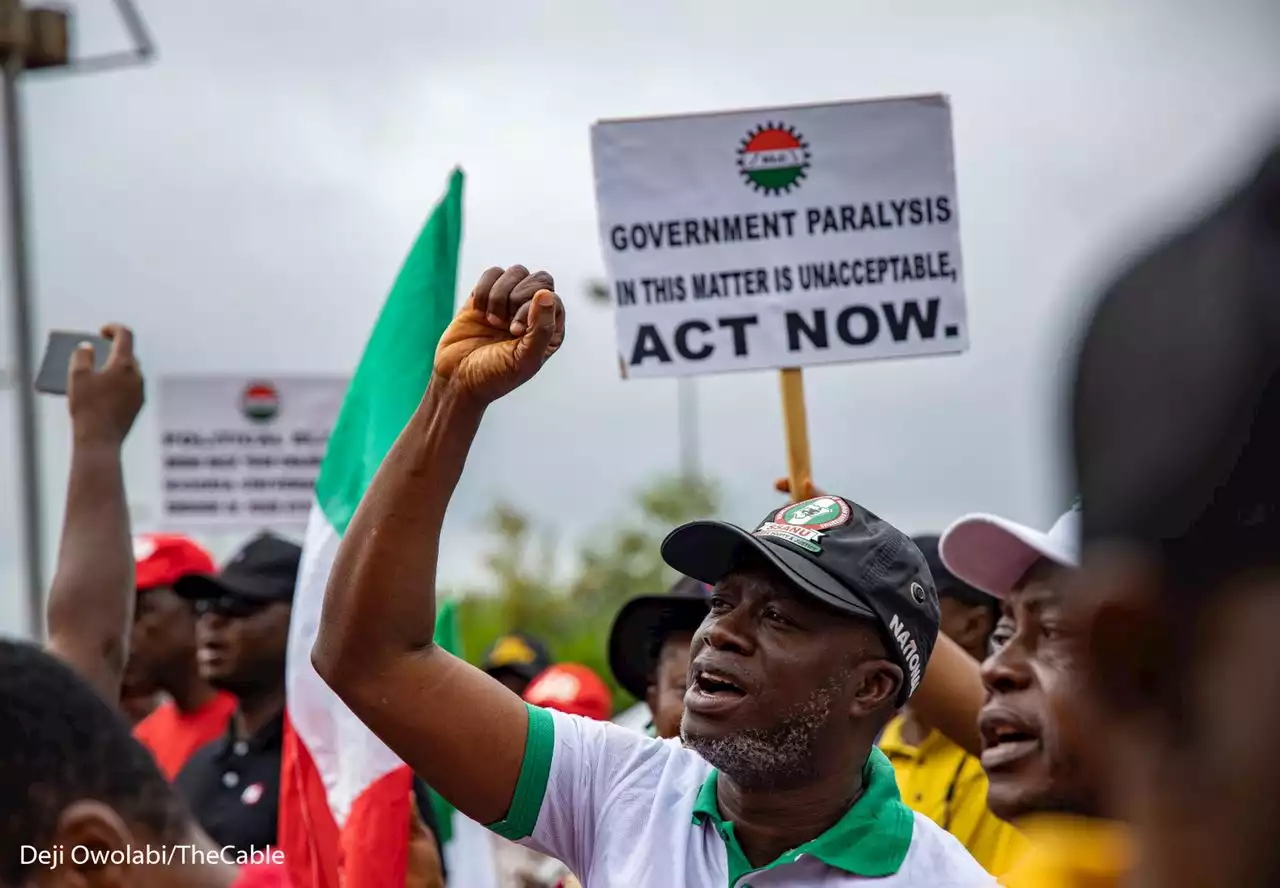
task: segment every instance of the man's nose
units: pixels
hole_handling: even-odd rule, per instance
[[[227,621],[226,617],[215,612],[207,611],[200,615],[197,625],[198,634],[202,636],[206,636],[211,633],[219,632],[225,628]]]
[[[712,615],[705,637],[708,645],[717,650],[729,650],[746,655],[751,654],[755,648],[755,630],[748,607],[740,604],[725,612]]]
[[[1015,638],[1006,643],[996,650],[981,663],[980,672],[981,678],[988,693],[1005,693],[1024,689],[1030,685],[1032,677],[1028,652],[1023,644]]]

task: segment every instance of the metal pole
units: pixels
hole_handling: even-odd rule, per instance
[[[3,70],[4,116],[7,177],[7,210],[10,241],[11,295],[16,372],[14,381],[17,399],[23,515],[29,630],[32,640],[42,641],[44,633],[43,509],[41,499],[42,485],[34,381],[34,360],[32,350],[34,327],[31,307],[23,162],[23,149],[19,100],[19,79],[25,65],[22,52],[12,51],[5,60]]]
[[[698,420],[696,380],[690,377],[678,377],[678,433],[680,441],[680,463],[682,476],[687,479],[693,479],[701,476],[699,460]]]

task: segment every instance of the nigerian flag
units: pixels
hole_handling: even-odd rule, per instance
[[[317,634],[325,586],[339,545],[359,503],[384,458],[420,402],[430,381],[437,342],[453,317],[462,222],[463,173],[455,169],[446,192],[423,227],[389,293],[346,394],[320,470],[306,536],[288,641],[286,727],[282,765],[278,847],[284,852],[294,884],[311,888],[371,888],[405,884],[413,776],[409,768],[360,722],[317,675],[309,658]],[[440,603],[436,641],[457,654],[454,602]],[[442,811],[441,827],[448,832],[452,813]]]

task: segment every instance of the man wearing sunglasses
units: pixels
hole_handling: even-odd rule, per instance
[[[253,538],[215,575],[188,575],[174,582],[174,591],[193,602],[198,615],[196,634],[198,663],[201,675],[211,686],[234,695],[240,703],[226,734],[193,754],[174,781],[204,829],[219,845],[248,850],[276,844],[285,693],[285,660],[291,607],[301,555],[299,545],[267,532]]]

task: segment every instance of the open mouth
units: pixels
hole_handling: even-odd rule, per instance
[[[981,762],[985,770],[990,771],[1009,766],[1039,751],[1041,744],[1040,734],[1030,725],[1009,713],[989,713],[980,717],[979,724],[983,747]]]
[[[708,696],[730,695],[735,696],[745,696],[745,691],[728,677],[718,673],[700,670],[695,674],[694,685],[700,692]]]
[[[684,701],[686,710],[700,715],[713,716],[726,713],[735,708],[746,698],[747,692],[738,679],[722,671],[696,668],[693,672],[692,679],[686,692]]]

